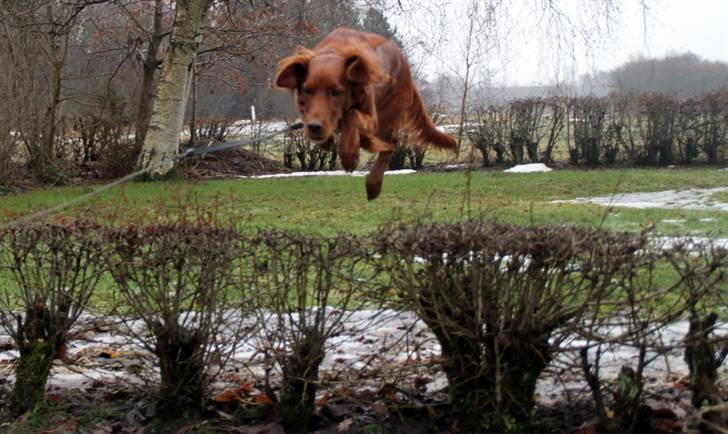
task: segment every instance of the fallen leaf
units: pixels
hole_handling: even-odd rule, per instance
[[[322,407],[328,403],[332,396],[331,394],[327,392],[327,393],[316,401],[316,406],[321,407]]]
[[[222,392],[215,397],[213,401],[220,403],[228,403],[241,400],[240,389],[227,389]]]
[[[263,394],[261,394],[256,396],[254,400],[255,404],[260,405],[272,405],[273,401],[267,396]]]
[[[113,350],[109,349],[103,349],[98,355],[99,358],[111,359],[115,359],[119,356],[117,352]]]
[[[253,383],[245,382],[240,384],[240,390],[247,394],[251,394],[258,391],[257,390]]]

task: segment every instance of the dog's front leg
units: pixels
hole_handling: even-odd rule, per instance
[[[346,114],[342,120],[338,145],[337,149],[342,166],[346,171],[351,172],[357,168],[360,152],[360,133],[361,125],[360,120],[355,111],[351,111]]]
[[[383,177],[384,173],[388,167],[393,151],[391,150],[387,150],[379,153],[375,162],[366,178],[366,188],[368,200],[373,200],[380,194],[382,186]]]

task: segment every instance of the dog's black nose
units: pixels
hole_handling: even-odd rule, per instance
[[[311,122],[307,124],[308,129],[310,134],[314,135],[318,135],[321,134],[322,130],[322,125],[318,122]]]

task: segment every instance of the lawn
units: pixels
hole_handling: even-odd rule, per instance
[[[343,231],[366,233],[393,219],[413,220],[427,215],[439,220],[455,220],[468,215],[517,224],[574,223],[606,227],[617,230],[638,230],[647,225],[655,225],[660,233],[728,236],[728,213],[720,211],[615,208],[611,210],[595,205],[550,203],[554,200],[628,192],[646,192],[697,187],[728,186],[728,173],[714,168],[686,169],[639,169],[557,170],[549,173],[507,174],[500,171],[473,171],[470,181],[470,204],[468,208],[468,177],[465,172],[422,172],[411,175],[386,175],[382,194],[376,201],[368,202],[364,190],[364,179],[360,177],[323,177],[268,179],[229,179],[191,182],[182,180],[151,183],[132,183],[105,193],[88,204],[63,212],[69,214],[108,212],[120,220],[154,216],[160,213],[175,212],[176,204],[183,201],[208,209],[214,205],[224,213],[232,213],[254,228],[278,228],[325,234]],[[0,196],[0,221],[9,221],[11,217],[46,208],[92,190],[96,186],[50,188],[27,193]]]

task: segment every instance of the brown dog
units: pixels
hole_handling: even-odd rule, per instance
[[[282,60],[274,82],[277,87],[289,89],[294,92],[298,109],[303,119],[305,135],[324,149],[330,149],[334,141],[335,132],[339,132],[338,152],[343,168],[352,172],[358,164],[360,148],[379,154],[366,179],[367,196],[370,201],[379,195],[384,172],[387,168],[393,151],[397,144],[396,135],[399,129],[407,129],[415,133],[421,141],[457,153],[456,141],[436,128],[428,116],[422,99],[414,84],[407,61],[401,51],[394,43],[378,35],[342,28],[330,32],[313,50],[301,48],[293,55]]]

